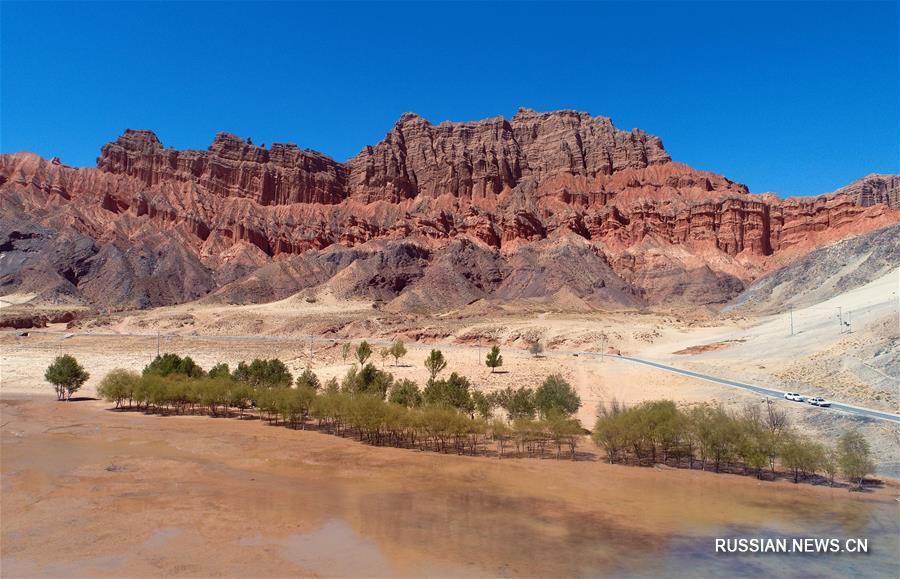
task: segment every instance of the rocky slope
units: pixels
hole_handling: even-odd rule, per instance
[[[151,307],[199,298],[241,303],[278,299],[305,288],[326,286],[340,295],[369,297],[399,310],[443,310],[481,299],[546,301],[560,307],[603,307],[725,303],[758,277],[826,243],[900,221],[893,197],[873,182],[860,188],[815,198],[781,200],[771,195],[751,195],[742,184],[672,161],[659,139],[638,130],[618,131],[609,119],[570,111],[544,113],[521,109],[513,118],[433,125],[417,115],[404,114],[383,140],[343,164],[318,153],[283,144],[261,147],[233,135],[218,134],[206,152],[166,149],[152,132],[130,130],[103,148],[95,169],[76,169],[26,153],[0,155],[0,293],[35,293],[40,301],[86,303],[101,307]]]
[[[900,284],[900,223],[821,247],[798,259],[789,265],[764,276],[754,282],[725,309],[742,312],[771,313],[786,311],[788,307],[803,307],[822,302],[834,296],[855,289],[894,271]]]

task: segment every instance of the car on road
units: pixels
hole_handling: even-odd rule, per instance
[[[791,401],[803,402],[806,399],[801,394],[797,393],[789,392],[784,393],[784,399]]]
[[[824,407],[828,407],[832,404],[823,398],[819,397],[813,397],[808,400],[808,403],[815,406]]]

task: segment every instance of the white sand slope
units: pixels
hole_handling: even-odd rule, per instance
[[[814,305],[767,317],[753,327],[716,333],[690,345],[711,345],[729,341],[728,347],[687,356],[661,352],[662,344],[645,354],[681,366],[705,370],[724,377],[774,381],[785,387],[803,387],[805,392],[839,398],[848,402],[872,403],[872,407],[896,412],[900,391],[900,268],[895,270],[861,287],[832,297]]]

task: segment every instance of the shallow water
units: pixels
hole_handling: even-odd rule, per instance
[[[316,575],[342,577],[375,576],[840,576],[895,577],[900,575],[900,505],[885,491],[880,498],[800,485],[764,483],[733,476],[608,466],[596,463],[547,460],[490,460],[370,447],[328,435],[269,427],[256,421],[148,416],[109,412],[96,405],[54,405],[41,402],[2,407],[2,551],[4,575]],[[828,537],[869,539],[869,554],[716,554],[716,537]]]

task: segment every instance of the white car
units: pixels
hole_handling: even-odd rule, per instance
[[[797,393],[789,392],[784,393],[784,399],[791,401],[803,402],[805,399],[801,394]]]
[[[832,404],[823,398],[819,397],[813,397],[808,400],[809,404],[821,407],[828,407]]]

